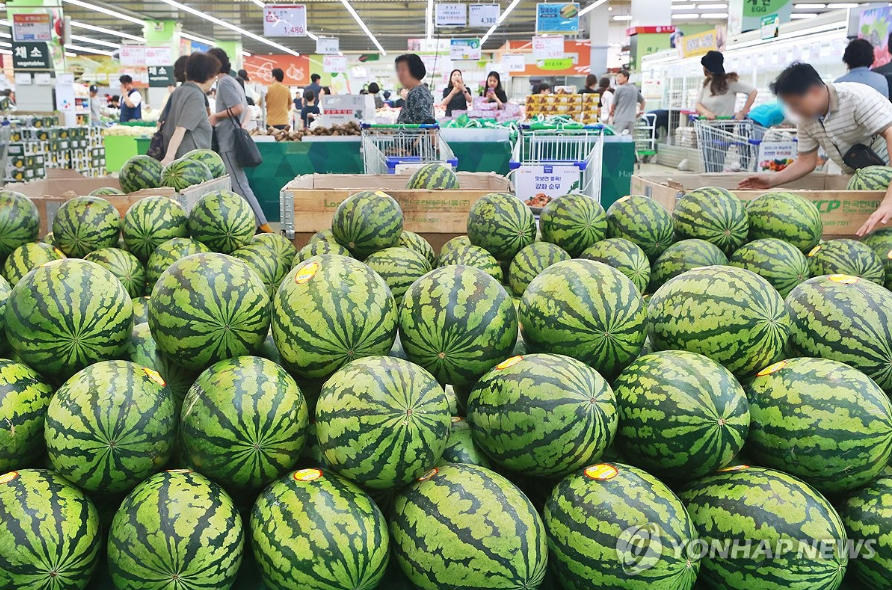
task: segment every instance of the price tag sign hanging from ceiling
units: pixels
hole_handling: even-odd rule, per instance
[[[326,73],[345,73],[347,69],[347,60],[345,56],[327,55],[323,57],[323,71]]]
[[[580,5],[577,3],[541,3],[537,5],[537,11],[536,30],[537,34],[575,34],[579,32],[579,9]]]
[[[264,37],[302,37],[307,35],[307,11],[305,5],[265,5],[264,10]]]
[[[316,42],[316,53],[320,55],[335,55],[340,52],[339,45],[339,39],[334,37],[319,37]]]
[[[532,38],[533,55],[534,59],[539,60],[556,59],[564,57],[564,36],[537,36]]]
[[[501,9],[499,4],[471,4],[469,7],[469,27],[488,28],[496,24],[501,13]]]
[[[467,24],[467,16],[466,5],[462,4],[442,3],[437,3],[435,11],[435,21],[436,27],[465,27]]]

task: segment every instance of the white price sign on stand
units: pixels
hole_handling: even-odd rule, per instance
[[[437,27],[463,27],[467,25],[467,16],[466,5],[462,4],[442,3],[436,4],[436,16],[435,23]]]
[[[120,49],[120,59],[121,65],[128,66],[146,66],[146,46],[140,46],[122,45]]]
[[[301,37],[307,35],[307,11],[305,5],[265,5],[264,10],[264,37]]]
[[[169,66],[173,64],[175,60],[173,59],[171,49],[168,47],[145,47],[145,60],[144,62],[146,66]]]
[[[340,52],[339,45],[339,39],[334,37],[319,37],[316,42],[316,53],[320,55],[335,55]]]
[[[581,168],[571,164],[562,164],[560,165],[523,165],[517,171],[515,178],[516,195],[522,200],[527,200],[538,195],[544,195],[554,198],[571,193],[579,188],[581,176]]]
[[[323,71],[327,73],[345,73],[347,69],[347,61],[346,56],[328,55],[323,56]]]
[[[534,58],[538,60],[563,58],[565,54],[564,49],[564,36],[536,36],[532,38],[533,54]]]
[[[488,28],[496,24],[501,13],[500,4],[471,4],[469,7],[469,26],[473,27]]]
[[[502,57],[502,69],[506,72],[523,72],[526,68],[526,59],[525,55],[519,54],[516,55],[512,54],[507,54]]]

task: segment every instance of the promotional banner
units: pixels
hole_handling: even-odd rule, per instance
[[[537,7],[536,32],[539,34],[576,34],[579,30],[579,3],[539,3]]]
[[[776,14],[766,16],[761,18],[761,36],[763,40],[776,39],[779,35],[780,16]]]
[[[729,0],[729,8],[728,31],[730,35],[736,35],[745,32],[759,30],[762,24],[762,18],[768,16],[777,14],[780,23],[790,22],[795,0]]]
[[[277,55],[269,55],[265,56],[257,54],[244,58],[243,64],[251,80],[268,85],[273,82],[271,71],[276,68],[282,69],[285,75],[283,83],[288,86],[304,86],[310,82],[309,61],[307,56]]]
[[[544,60],[564,57],[564,38],[561,36],[550,36],[546,37],[540,36],[535,36],[532,40],[533,57],[537,60]]]
[[[36,13],[12,14],[13,40],[21,42],[47,42],[52,40],[53,30],[53,22],[52,15],[47,12]]]
[[[471,4],[469,7],[469,27],[488,28],[496,24],[501,13],[500,5],[496,4]]]
[[[554,165],[523,165],[517,171],[515,177],[516,196],[523,200],[542,195],[554,198],[571,193],[579,187],[581,173],[579,167],[571,164],[558,164]]]
[[[715,28],[701,33],[682,37],[677,46],[681,57],[685,58],[702,56],[711,51],[724,51],[727,34],[727,28],[724,26],[719,26]]]
[[[888,44],[889,33],[892,28],[892,7],[881,7],[864,10],[860,15],[858,37],[869,41],[873,44],[875,56],[874,67],[882,66],[892,61],[892,48]]]
[[[480,60],[482,56],[480,39],[451,39],[450,44],[450,58],[453,60]]]
[[[316,53],[320,55],[334,55],[340,53],[339,44],[339,39],[334,37],[319,37],[316,42]]]
[[[466,5],[462,4],[442,3],[437,3],[436,8],[435,23],[437,27],[463,27],[467,25],[467,14]]]
[[[301,37],[307,35],[307,11],[305,5],[265,5],[264,10],[264,37]]]

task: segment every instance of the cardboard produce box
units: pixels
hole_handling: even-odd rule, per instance
[[[698,174],[679,173],[671,175],[632,176],[631,193],[651,197],[670,211],[674,210],[675,202],[687,192],[698,188],[714,186],[728,189],[746,202],[768,192],[788,191],[796,193],[815,204],[821,214],[824,226],[824,239],[851,238],[880,204],[885,195],[883,191],[848,191],[847,187],[850,177],[843,175],[812,174],[794,183],[766,191],[758,190],[739,190],[736,185],[750,175],[745,173]]]

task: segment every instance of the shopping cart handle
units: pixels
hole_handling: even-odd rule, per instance
[[[453,159],[449,159],[445,161],[454,169],[457,169],[458,165],[458,160],[459,159],[455,158]]]
[[[515,170],[519,169],[522,165],[522,163],[518,161],[509,161],[509,169],[511,170]]]
[[[439,124],[378,124],[360,123],[360,129],[439,129]]]

